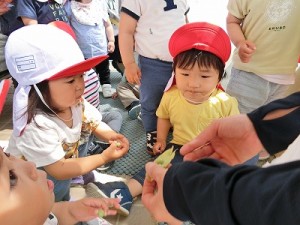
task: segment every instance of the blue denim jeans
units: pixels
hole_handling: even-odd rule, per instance
[[[162,97],[164,89],[165,89],[166,85],[170,78],[172,73],[172,62],[167,62],[156,59],[152,59],[141,56],[139,56],[139,65],[142,73],[140,89],[140,97],[142,121],[146,132],[156,131],[157,126],[157,122],[156,111]]]
[[[54,185],[55,202],[64,201],[69,201],[70,199],[70,189],[71,179],[62,180],[58,180],[50,175],[48,174],[47,173],[47,178],[53,181]],[[87,153],[88,147],[92,139],[90,137],[88,141],[89,142],[87,142],[83,144],[78,147],[79,157],[83,157],[87,155]],[[40,168],[38,169],[42,169],[44,168]]]

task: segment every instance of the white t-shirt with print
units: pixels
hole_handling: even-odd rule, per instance
[[[50,116],[43,113],[38,113],[35,117],[35,121],[31,121],[26,127],[22,135],[18,137],[13,135],[10,138],[9,145],[5,151],[8,152],[17,157],[23,157],[27,160],[35,163],[37,167],[41,167],[49,165],[63,158],[66,154],[72,150],[77,150],[78,146],[83,143],[91,132],[90,130],[83,130],[88,126],[83,126],[83,124],[94,123],[96,127],[101,122],[102,116],[100,112],[93,106],[84,99],[81,103],[76,106],[72,107],[73,122],[73,126],[70,128],[56,116]]]

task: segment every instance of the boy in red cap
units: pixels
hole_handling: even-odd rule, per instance
[[[69,33],[67,29],[62,30],[50,25],[35,24],[37,25],[26,26],[13,32],[9,37],[5,47],[5,55],[7,67],[11,75],[17,80],[18,84],[14,94],[13,105],[13,133],[10,138],[8,147],[6,151],[19,158],[23,158],[35,163],[37,167],[46,171],[48,176],[55,184],[54,192],[56,201],[65,201],[70,199],[69,191],[71,178],[86,174],[98,167],[122,156],[127,153],[129,146],[128,140],[122,135],[117,133],[104,123],[100,112],[83,98],[84,88],[84,73],[104,60],[107,56],[97,56],[84,61],[84,57],[76,42]],[[110,143],[109,147],[101,154],[86,156],[88,147],[87,140],[91,134]],[[64,28],[71,28],[66,23]]]
[[[175,156],[171,162],[172,164],[183,161],[183,157],[178,153],[181,146],[192,140],[210,124],[214,120],[232,115],[239,114],[238,108],[236,100],[218,88],[218,84],[225,75],[225,64],[229,57],[231,52],[231,46],[229,38],[223,29],[215,25],[203,22],[185,24],[173,33],[169,42],[169,50],[174,59],[173,67],[174,75],[173,86],[166,91],[157,110],[158,121],[157,128],[157,141],[154,146],[155,155],[161,153],[167,148],[172,148],[175,152]],[[142,193],[142,187],[145,177],[145,171],[143,168],[127,182],[127,186],[124,182],[114,182],[103,184],[97,182],[89,183],[87,187],[87,193],[91,196],[97,197],[111,196],[111,193],[128,197],[128,202],[132,201],[132,198]],[[171,127],[173,127],[173,137],[170,143],[166,144],[168,134]],[[128,203],[128,213],[131,205],[132,204]]]

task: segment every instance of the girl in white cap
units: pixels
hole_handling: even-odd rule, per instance
[[[13,133],[10,139],[7,151],[13,155],[34,162],[38,168],[45,170],[49,177],[55,184],[54,192],[56,201],[69,200],[69,190],[71,178],[85,174],[110,161],[121,157],[128,152],[129,145],[128,140],[122,135],[115,132],[107,125],[101,121],[101,113],[82,98],[84,87],[83,77],[85,72],[106,58],[105,56],[96,57],[85,60],[75,40],[67,33],[71,28],[66,24],[65,31],[53,26],[39,24],[24,27],[14,32],[8,39],[5,50],[5,56],[8,69],[11,75],[16,79],[19,84],[14,93],[13,108]],[[91,133],[100,138],[107,141],[111,144],[102,154],[86,156],[88,145],[84,145]]]

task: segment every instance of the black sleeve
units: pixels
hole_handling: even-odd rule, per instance
[[[198,162],[186,162],[175,164],[169,168],[164,180],[164,200],[167,208],[170,213],[177,218],[183,221],[189,220],[198,225],[281,225],[285,224],[292,225],[300,225],[300,161],[264,168],[242,165],[230,167],[218,161],[210,159],[205,159]]]
[[[300,92],[297,92],[283,99],[277,100],[265,105],[250,113],[248,115],[253,124],[258,136],[264,147],[270,154],[274,154],[283,150],[287,149],[288,146],[297,138],[300,133],[300,107],[296,109],[288,114],[282,117],[276,119],[270,120],[263,120],[264,117],[270,112],[280,109],[287,109],[295,107],[300,106]]]

